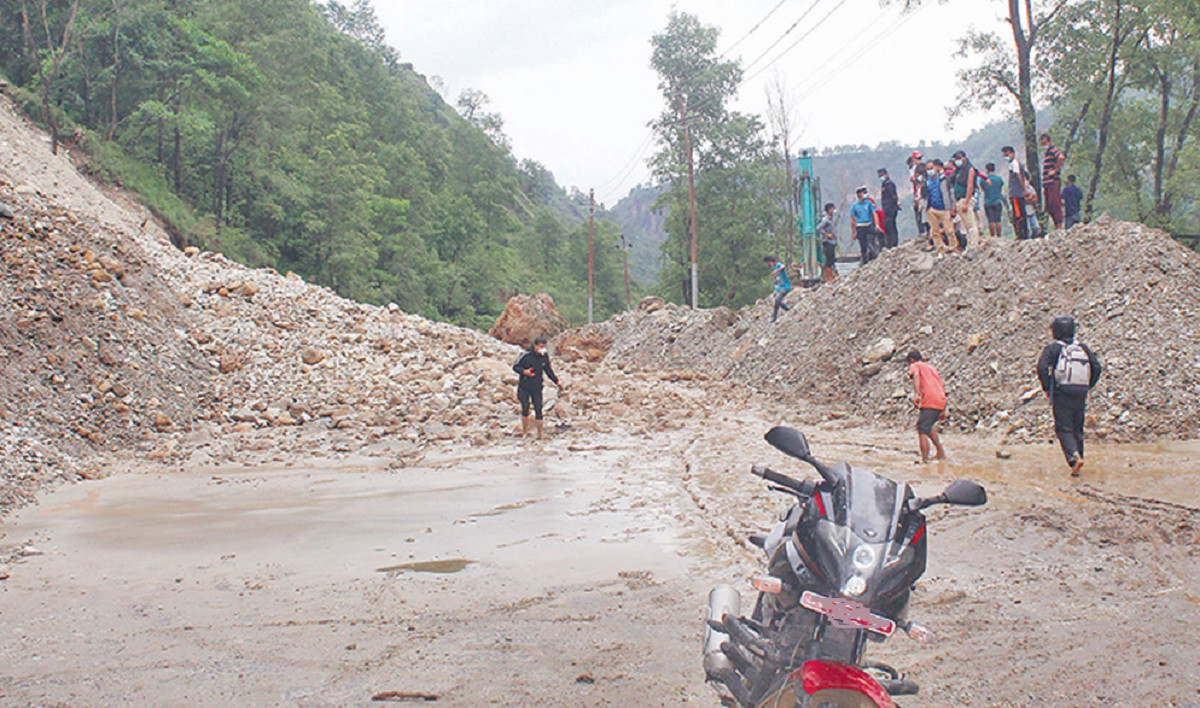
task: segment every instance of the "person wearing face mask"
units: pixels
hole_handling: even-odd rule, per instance
[[[526,437],[532,432],[541,440],[543,429],[543,376],[549,378],[560,391],[566,391],[551,367],[546,337],[538,337],[533,341],[533,346],[522,355],[512,367],[519,377],[517,395],[521,408],[521,433]]]
[[[929,226],[924,216],[928,205],[924,200],[924,187],[926,176],[925,162],[920,151],[913,151],[908,160],[910,175],[910,182],[913,194],[913,207],[918,237],[928,234]]]
[[[857,199],[850,209],[851,223],[853,229],[852,238],[858,242],[860,251],[860,263],[864,266],[873,259],[875,250],[873,246],[876,231],[875,222],[875,206],[868,197],[868,189],[865,185],[856,190]]]
[[[980,236],[979,228],[974,207],[974,200],[978,173],[966,155],[964,151],[960,150],[954,153],[953,160],[956,168],[953,183],[955,206],[967,236],[967,243],[978,244]],[[963,251],[967,250],[964,244]]]
[[[877,173],[881,183],[881,206],[884,216],[884,248],[895,248],[898,244],[898,229],[896,221],[900,207],[897,187],[885,168],[878,168]]]
[[[837,209],[833,203],[826,203],[824,207],[824,215],[818,224],[817,229],[821,242],[824,265],[822,279],[826,282],[833,282],[837,280],[836,263],[836,253],[837,239],[834,221]]]
[[[957,252],[958,242],[952,218],[953,200],[952,187],[943,175],[943,162],[936,158],[926,164],[926,178],[924,190],[924,197],[929,205],[927,215],[931,230],[931,236],[940,256],[949,252]]]

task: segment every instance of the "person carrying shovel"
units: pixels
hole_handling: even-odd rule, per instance
[[[548,344],[546,338],[540,336],[534,340],[532,347],[523,354],[512,367],[519,377],[517,389],[517,397],[521,407],[521,436],[528,437],[532,431],[537,439],[541,439],[543,432],[543,377],[548,377],[560,391],[566,391],[551,366],[548,354]]]

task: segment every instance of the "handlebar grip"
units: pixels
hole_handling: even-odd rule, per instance
[[[751,469],[752,473],[768,481],[781,486],[798,491],[804,491],[804,484],[799,481],[785,475],[776,472],[764,466],[755,464]]]

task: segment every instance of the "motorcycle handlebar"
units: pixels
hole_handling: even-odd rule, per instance
[[[807,494],[812,493],[804,482],[799,481],[785,475],[776,472],[762,465],[754,464],[751,469],[751,473],[777,485],[803,493]]]

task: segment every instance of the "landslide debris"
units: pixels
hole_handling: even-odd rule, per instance
[[[180,251],[149,214],[118,191],[103,191],[80,174],[66,157],[51,155],[45,136],[32,128],[0,97],[0,295],[7,306],[0,310],[0,513],[29,501],[39,486],[53,479],[96,478],[133,461],[180,465],[286,463],[310,454],[347,455],[385,450],[397,466],[417,461],[431,448],[444,445],[483,445],[509,436],[516,427],[515,374],[510,368],[520,349],[481,333],[407,314],[394,305],[376,307],[348,301],[293,274],[248,268],[192,246]],[[582,437],[629,426],[642,433],[682,426],[681,418],[704,404],[697,391],[661,391],[657,373],[629,376],[559,360],[555,369],[571,387],[568,396],[547,390],[547,427],[559,433]]]
[[[1052,435],[1049,410],[1035,376],[1035,363],[1049,335],[1049,323],[1058,313],[1075,315],[1080,338],[1097,352],[1106,370],[1090,401],[1089,431],[1118,442],[1195,435],[1200,418],[1200,257],[1157,229],[1104,218],[1040,240],[994,242],[972,250],[970,256],[935,259],[912,243],[885,252],[880,259],[832,285],[790,294],[791,309],[772,327],[766,299],[735,314],[726,308],[696,311],[672,305],[626,313],[596,327],[591,335],[611,338],[606,360],[628,367],[701,372],[743,383],[801,405],[805,401],[832,407],[836,414],[901,423],[912,416],[904,354],[915,347],[940,371],[947,385],[951,419],[961,430],[990,429],[1020,440]]]

